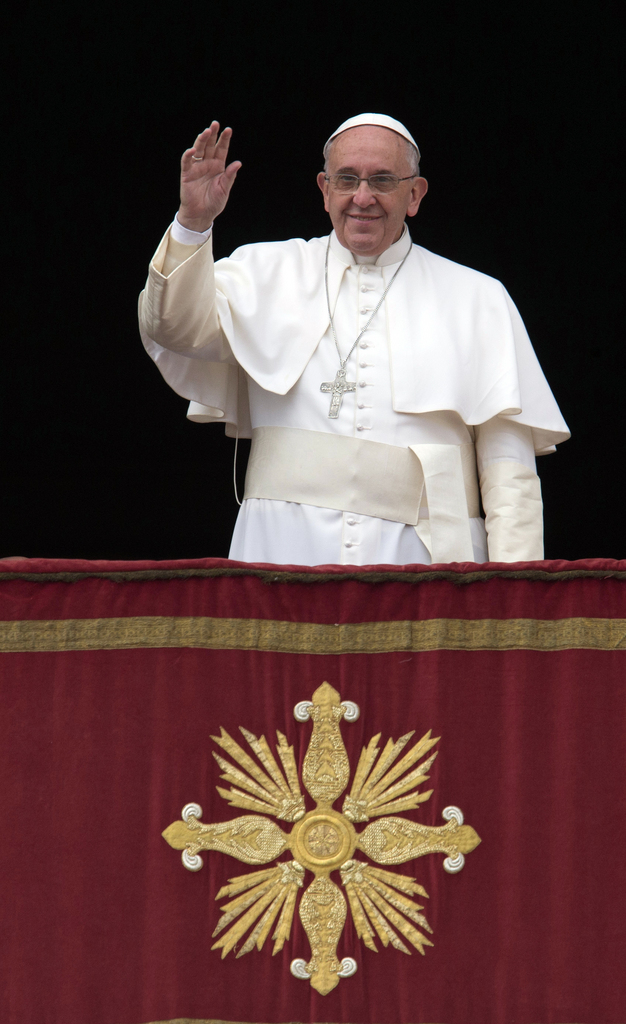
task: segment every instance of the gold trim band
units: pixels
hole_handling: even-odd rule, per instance
[[[201,617],[146,617],[121,618],[0,621],[0,652],[50,652],[158,648],[195,648],[331,655],[371,653],[414,652],[442,650],[504,651],[517,650],[557,651],[571,649],[626,650],[626,619],[570,618],[552,620],[518,619],[440,619],[333,624],[252,619]]]

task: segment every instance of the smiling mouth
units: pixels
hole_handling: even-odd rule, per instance
[[[377,216],[371,216],[361,215],[347,214],[348,217],[355,220],[366,223],[372,222],[380,218]]]

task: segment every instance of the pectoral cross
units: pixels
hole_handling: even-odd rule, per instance
[[[329,418],[338,418],[344,393],[356,391],[356,382],[352,382],[346,381],[346,368],[340,367],[337,371],[335,379],[331,382],[322,382],[320,389],[322,392],[332,394],[329,412]]]

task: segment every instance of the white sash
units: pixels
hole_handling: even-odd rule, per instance
[[[247,471],[244,497],[287,501],[367,515],[413,525],[435,562],[472,561],[474,557],[468,520],[480,516],[480,503],[473,445],[418,444],[405,448],[342,435],[284,427],[259,427],[252,430],[252,446]]]

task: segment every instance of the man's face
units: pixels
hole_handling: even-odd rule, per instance
[[[366,182],[361,181],[358,191],[353,195],[340,194],[332,190],[321,171],[316,180],[324,196],[324,203],[340,243],[357,255],[379,255],[401,237],[405,218],[415,215],[428,186],[424,178],[416,177],[401,182],[395,192],[383,195],[373,195]],[[328,174],[349,173],[364,179],[376,173],[391,173],[402,179],[412,173],[405,140],[396,133],[383,127],[364,125],[347,130],[338,136],[332,146],[329,161]]]

